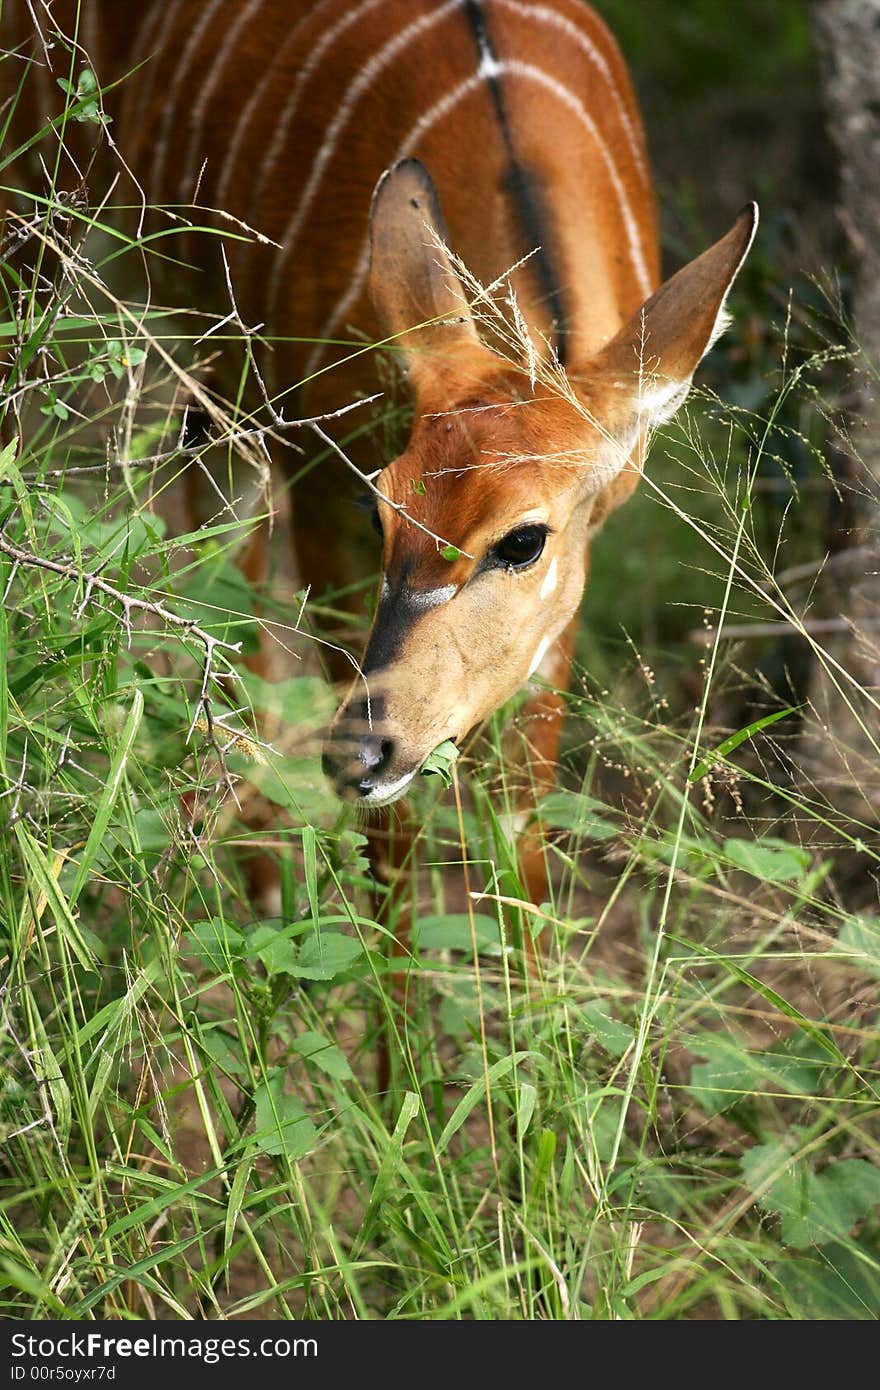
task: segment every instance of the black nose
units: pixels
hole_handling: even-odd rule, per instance
[[[357,792],[362,796],[368,794],[381,779],[382,774],[391,763],[395,748],[392,740],[371,732],[354,738],[340,734],[330,744],[326,745],[322,755],[322,767],[325,774],[338,788]]]
[[[366,770],[367,776],[361,779],[357,789],[364,794],[371,790],[390,763],[394,752],[394,745],[391,740],[372,733],[361,737],[358,749],[358,758]]]

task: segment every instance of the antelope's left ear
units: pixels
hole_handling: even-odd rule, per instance
[[[742,210],[728,234],[666,281],[589,364],[590,375],[611,391],[617,408],[614,412],[627,435],[645,432],[669,419],[685,400],[697,365],[731,321],[724,308],[728,293],[749,251],[757,227],[758,209],[754,202]]]

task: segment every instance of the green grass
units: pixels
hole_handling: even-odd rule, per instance
[[[0,1126],[0,1313],[11,1318],[876,1318],[880,1304],[877,1028],[880,922],[871,894],[878,857],[877,825],[816,777],[806,750],[812,733],[849,755],[842,730],[824,732],[772,640],[727,641],[724,626],[787,620],[860,711],[873,712],[810,628],[806,595],[773,577],[823,553],[817,504],[831,493],[825,456],[847,336],[808,285],[798,287],[790,319],[767,261],[740,287],[735,335],[712,356],[686,417],[657,440],[646,484],[597,541],[558,789],[542,801],[552,892],[536,910],[525,899],[508,820],[527,774],[515,700],[463,750],[451,790],[426,777],[412,796],[416,837],[409,888],[376,905],[367,868],[365,827],[332,797],[318,772],[319,737],[333,703],[310,632],[331,622],[332,598],[305,609],[283,592],[283,536],[276,537],[277,581],[255,590],[234,565],[253,523],[222,511],[191,532],[167,524],[184,469],[195,464],[178,440],[195,347],[171,353],[173,330],[102,290],[103,256],[140,254],[128,238],[76,265],[52,258],[52,218],[40,281],[3,265],[3,341],[11,345],[0,459]],[[278,863],[279,903],[261,912],[248,888],[247,851],[258,848]],[[286,656],[269,687],[240,666],[261,631]],[[237,410],[214,402],[214,435],[248,451]],[[523,968],[523,934],[540,931],[546,948],[538,976]],[[412,951],[387,950],[404,912],[412,916]],[[379,1094],[375,1057],[389,1048],[392,1089]],[[757,345],[742,326],[756,312],[772,322]]]

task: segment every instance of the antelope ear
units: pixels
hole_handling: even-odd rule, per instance
[[[477,344],[479,339],[462,284],[446,251],[446,228],[436,189],[426,167],[414,158],[399,161],[381,177],[374,192],[370,220],[370,293],[382,326],[389,337],[398,337],[407,371],[417,391],[438,368],[439,359],[452,356],[464,343]]]
[[[725,308],[726,298],[750,248],[758,223],[758,207],[754,202],[742,210],[728,234],[666,281],[592,361],[588,370],[615,397],[618,419],[612,427],[619,438],[634,442],[636,437],[669,419],[685,400],[698,363],[731,322]]]

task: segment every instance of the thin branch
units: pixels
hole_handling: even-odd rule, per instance
[[[220,674],[215,669],[216,653],[241,653],[241,642],[231,643],[219,639],[196,623],[175,613],[162,602],[143,599],[124,592],[106,580],[97,572],[84,572],[71,561],[58,561],[37,555],[13,543],[0,531],[0,551],[13,561],[14,565],[42,569],[75,583],[84,585],[83,595],[76,612],[82,614],[97,592],[119,605],[129,649],[132,641],[132,611],[147,613],[180,632],[182,640],[195,639],[203,648],[201,683],[194,715],[187,733],[187,744],[202,718],[208,739],[219,760],[222,779],[234,797],[235,793],[226,765],[224,751],[216,739],[215,723],[209,687],[220,680]],[[226,657],[229,674],[234,674],[234,669]]]
[[[826,572],[830,569],[845,568],[857,560],[865,557],[871,553],[868,546],[857,546],[832,554],[827,554],[819,559],[794,566],[779,572],[764,580],[759,581],[760,588],[767,590],[774,588],[780,589],[814,577],[821,571]]]
[[[165,451],[132,459],[109,459],[99,464],[73,465],[41,471],[27,471],[20,475],[21,481],[38,486],[49,481],[75,477],[103,475],[115,470],[155,467],[180,459],[198,459],[209,450],[218,447],[226,448],[245,441],[262,441],[266,433],[265,429],[256,427],[244,430],[231,430],[226,434],[209,437],[198,444],[188,445],[182,443],[182,433],[173,447]],[[277,412],[273,412],[273,424],[280,429],[303,428],[340,418],[358,408],[378,400],[382,392],[347,404],[327,414],[296,420],[284,420]],[[0,486],[11,487],[15,483],[10,479],[0,479]]]
[[[398,514],[403,516],[407,521],[435,541],[439,548],[450,547],[460,555],[470,559],[475,558],[470,553],[439,535],[410,515],[406,504],[395,502],[375,485],[371,477],[358,468],[337,443],[316,423],[312,423],[311,427],[314,433],[326,444],[359,479],[369,491]]]
[[[238,310],[225,248],[221,247],[226,284],[232,310],[224,322],[233,321],[247,342],[248,360],[260,390],[263,402],[275,426],[279,429],[308,426],[327,445],[370,492],[434,541],[440,549],[450,547],[466,558],[474,559],[472,555],[437,534],[410,515],[406,504],[395,502],[374,485],[373,476],[364,473],[320,426],[344,415],[355,406],[351,403],[331,413],[297,421],[287,421],[272,403],[264,380],[252,349],[252,340],[259,329],[247,327]],[[355,405],[371,403],[381,396],[381,392],[360,401]]]
[[[840,633],[852,633],[864,629],[873,631],[880,629],[880,620],[861,620],[857,623],[844,617],[825,619],[806,619],[797,624],[784,621],[774,621],[725,625],[719,634],[716,627],[693,629],[688,633],[688,640],[696,646],[711,645],[718,635],[721,640],[741,640],[756,637],[774,637],[790,635],[807,636]]]

